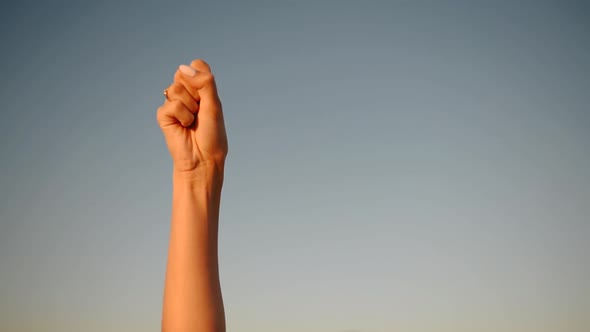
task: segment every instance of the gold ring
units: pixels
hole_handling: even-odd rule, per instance
[[[164,95],[169,102],[170,100],[168,96],[168,92],[166,88],[163,92]]]

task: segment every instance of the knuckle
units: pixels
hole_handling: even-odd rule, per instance
[[[156,113],[156,118],[159,122],[164,116],[164,106],[161,106],[157,108]]]
[[[177,95],[183,92],[184,88],[181,83],[174,83],[170,86],[169,90],[175,94],[177,94]]]
[[[178,69],[177,69],[174,75],[174,82],[181,82],[183,77],[183,76],[182,72]]]
[[[156,113],[158,114],[162,114],[166,112],[166,104],[161,104],[163,105],[160,105],[157,109]]]
[[[173,100],[169,102],[171,109],[175,112],[182,111],[180,110],[184,109],[184,106],[181,101],[177,100]]]
[[[200,59],[196,59],[191,62],[191,66],[203,66],[209,69],[211,69],[210,68],[209,64],[202,59],[198,58]]]

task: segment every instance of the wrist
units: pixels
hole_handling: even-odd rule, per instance
[[[224,175],[225,161],[220,162],[203,162],[198,166],[193,169],[188,170],[179,168],[175,165],[173,168],[173,180],[176,182],[184,182],[197,184],[200,183],[208,183],[222,185]]]

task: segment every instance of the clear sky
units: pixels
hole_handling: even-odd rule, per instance
[[[171,204],[171,160],[156,121],[156,111],[178,65],[201,57],[211,64],[222,98],[230,147],[220,212],[220,273],[229,332],[360,332],[429,331],[590,332],[590,6],[582,1],[401,1],[181,2],[15,1],[3,5],[0,14],[1,53],[0,58],[0,330],[13,332],[114,331],[159,331]]]

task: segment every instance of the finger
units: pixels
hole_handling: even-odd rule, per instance
[[[190,91],[187,85],[195,89],[197,89],[201,99],[207,98],[211,100],[218,100],[217,90],[214,77],[212,73],[207,71],[198,71],[191,67],[186,65],[180,65],[178,71],[182,74],[178,76],[180,81],[184,83],[185,87]]]
[[[177,100],[173,100],[165,103],[157,109],[157,120],[159,124],[162,128],[167,126],[176,124],[180,123],[182,126],[186,127],[191,126],[195,118],[195,116],[191,111],[185,107],[183,103]]]
[[[210,65],[203,60],[201,59],[196,59],[191,62],[190,66],[194,69],[198,71],[209,72],[211,72]]]
[[[177,70],[174,76],[174,82],[183,85],[184,87],[189,93],[196,102],[199,103],[201,99],[201,97],[197,88],[193,86],[187,81],[182,77],[184,76],[180,70]]]
[[[168,98],[166,102],[169,102],[173,100],[177,100],[181,102],[191,113],[197,113],[199,106],[197,102],[193,97],[186,89],[183,84],[174,82],[167,88],[168,94]]]

